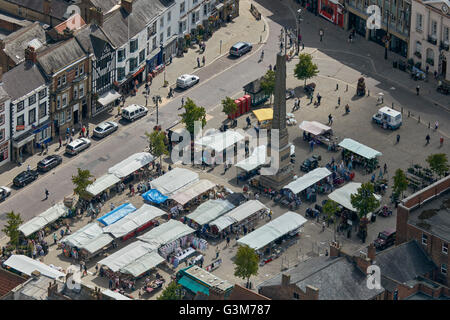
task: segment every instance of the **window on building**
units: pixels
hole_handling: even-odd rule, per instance
[[[61,96],[58,96],[57,99],[57,109],[60,109],[61,107]]]
[[[422,31],[423,29],[423,18],[422,14],[418,13],[416,15],[416,30],[418,31]]]
[[[429,47],[426,51],[427,63],[430,63],[432,61],[433,66],[434,64],[434,51],[430,48]]]
[[[9,147],[7,143],[5,146],[4,144],[4,146],[0,148],[0,162],[5,160],[8,159],[8,151]]]
[[[79,93],[79,97],[80,99],[83,98],[85,93],[84,92],[84,83],[81,83],[79,86],[79,91],[78,89]]]
[[[147,28],[148,35],[147,36],[147,40],[149,40],[151,36],[155,35],[157,31],[157,24],[155,21],[152,25]]]
[[[423,233],[422,236],[422,243],[423,245],[427,245],[428,239],[428,235],[427,235]]]
[[[415,52],[421,53],[422,49],[421,48],[421,43],[420,41],[416,41],[416,50]]]
[[[35,102],[36,104],[36,94],[31,95],[28,99],[29,99],[28,101],[28,105],[30,106],[34,104]]]
[[[441,264],[441,273],[445,275],[447,275],[447,264]]]
[[[137,51],[138,47],[138,39],[134,39],[130,41],[130,53],[133,53]]]
[[[73,93],[73,100],[76,100],[78,97],[78,87],[76,86],[74,86]]]
[[[168,39],[171,35],[171,29],[170,25],[167,29],[167,37]]]
[[[147,55],[149,55],[151,51],[150,50],[150,44],[151,43],[147,42]]]
[[[194,24],[195,24],[196,20],[196,14],[194,11],[191,15],[191,23]]]
[[[203,15],[206,16],[207,16],[207,5],[206,3],[203,7]]]
[[[3,112],[4,112],[5,108],[5,104],[3,103],[1,103],[0,106],[0,113]]]
[[[164,17],[161,17],[160,20],[160,28],[162,29],[164,26]]]
[[[39,119],[41,119],[47,115],[47,104],[46,102],[39,104]]]
[[[152,40],[152,50],[156,49],[157,47],[157,37],[155,36]]]
[[[431,22],[431,34],[432,36],[436,36],[437,32],[437,21],[433,20]]]
[[[39,92],[39,98],[40,100],[45,98],[47,95],[47,89],[45,88],[43,89]]]
[[[118,50],[118,62],[121,62],[125,60],[126,58],[126,51],[125,49],[122,49]]]
[[[79,74],[80,76],[84,74],[84,65],[82,65],[84,64],[80,65],[79,70]]]
[[[0,132],[0,142],[4,142],[3,141],[5,138],[5,129],[1,129]]]
[[[62,96],[62,106],[61,104],[62,108],[63,108],[67,106],[68,101],[67,97],[68,99],[68,94],[66,93],[65,92]]]
[[[76,79],[79,75],[79,69],[77,66],[75,69],[75,77]]]
[[[298,293],[294,292],[293,294],[293,298],[297,300],[301,299],[300,298]]]
[[[142,63],[145,59],[145,49],[144,49],[140,51],[139,56],[139,63]]]
[[[32,124],[36,122],[36,108],[32,108],[34,109],[29,110],[29,115],[28,119],[29,124]]]
[[[70,107],[67,111],[66,109],[66,111],[67,117],[66,115],[67,122],[71,121],[72,119],[72,111]]]
[[[59,88],[61,85],[61,77],[58,77],[57,80],[57,87]]]
[[[182,2],[180,5],[180,14],[183,14],[185,11],[185,2]]]
[[[167,15],[167,21],[170,22],[171,20],[171,12],[169,11]]]
[[[20,111],[24,110],[24,100],[20,101],[17,103],[17,112],[22,112]]]
[[[134,71],[137,67],[138,66],[138,62],[137,58],[132,58],[128,61],[130,61],[130,72]]]
[[[62,77],[62,85],[65,85],[66,83],[66,77],[65,73]]]
[[[40,132],[40,141],[42,141],[48,138],[49,136],[50,138],[51,131],[51,127],[49,127],[45,129]]]
[[[63,111],[59,113],[59,117],[60,125],[63,125],[65,122],[65,111]]]
[[[193,4],[197,4],[198,0],[193,0]]]
[[[448,254],[448,243],[445,243],[445,241],[442,245],[442,253],[447,254]]]
[[[163,44],[164,40],[164,34],[162,31],[160,34],[160,44]]]
[[[6,115],[2,114],[0,116],[0,126],[4,124],[5,122],[5,116]]]
[[[448,27],[444,27],[443,30],[443,39],[442,39],[443,41],[448,43],[449,42],[449,38],[450,28]]]
[[[17,125],[25,125],[24,116],[23,114],[18,117],[17,118]]]
[[[123,67],[119,67],[118,70],[118,74],[117,76],[119,81],[121,81],[125,76],[125,68]]]

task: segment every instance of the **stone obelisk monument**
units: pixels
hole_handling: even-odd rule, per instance
[[[261,170],[260,182],[263,186],[278,190],[282,189],[287,184],[292,181],[293,171],[292,165],[290,162],[290,151],[291,145],[288,140],[288,132],[286,124],[286,57],[280,53],[277,54],[274,97],[273,116],[271,131],[270,149],[271,161],[271,167],[267,170]]]

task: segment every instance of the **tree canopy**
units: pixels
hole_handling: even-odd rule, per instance
[[[312,55],[305,53],[299,55],[299,61],[295,67],[294,72],[295,77],[300,80],[304,80],[306,86],[306,80],[311,78],[317,75],[319,71],[317,65],[312,62]]]
[[[177,283],[176,281],[172,281],[164,290],[161,295],[156,299],[159,300],[181,300],[181,294],[182,286]]]
[[[84,170],[80,168],[78,168],[78,173],[76,176],[72,176],[72,181],[75,186],[74,193],[80,196],[80,197],[84,197],[86,194],[86,189],[89,185],[93,183],[95,181],[93,180],[89,179],[94,177],[90,172],[88,169]]]
[[[275,72],[272,70],[268,70],[261,81],[261,85],[260,83],[261,88],[265,94],[269,95],[271,99],[275,89]]]
[[[426,161],[427,161],[429,165],[431,170],[440,177],[442,177],[447,171],[448,173],[449,167],[448,162],[447,155],[443,153],[439,153],[441,154],[434,154],[427,157]]]
[[[146,137],[148,138],[149,144],[150,153],[155,157],[160,157],[163,155],[167,155],[169,154],[166,143],[166,136],[163,131],[155,130],[151,133],[145,132]]]
[[[16,214],[15,215],[13,211],[11,212],[6,214],[7,222],[2,231],[3,232],[9,237],[10,241],[10,243],[16,247],[16,249],[19,244],[19,232],[18,228],[23,222],[20,216],[20,214]]]
[[[360,220],[368,214],[368,213],[372,212],[379,207],[380,201],[375,198],[374,193],[374,185],[369,182],[363,184],[358,189],[356,194],[351,194],[351,203],[353,207],[357,210]]]
[[[408,181],[405,174],[402,169],[397,169],[393,178],[394,183],[393,184],[393,188],[394,194],[398,195],[398,196],[403,194],[403,192],[407,190],[408,186]]]
[[[234,113],[237,111],[238,107],[234,100],[232,98],[228,97],[226,97],[226,98],[222,100],[223,112],[227,115],[229,115]]]
[[[181,122],[185,124],[186,128],[191,134],[191,135],[194,134],[194,127],[195,121],[201,121],[202,125],[202,129],[206,124],[206,111],[203,107],[199,107],[194,103],[192,99],[188,98],[187,98],[186,102],[184,105],[185,112],[182,114],[180,114],[181,118],[182,118]]]
[[[240,246],[237,252],[235,262],[234,260],[235,268],[234,275],[240,278],[247,280],[247,285],[249,282],[249,280],[252,275],[257,275],[258,273],[259,261],[259,257],[255,250],[247,246]]]
[[[326,215],[328,220],[332,220],[333,221],[334,229],[334,240],[336,240],[336,229],[335,225],[336,219],[335,213],[338,212],[339,208],[339,204],[332,200],[327,200],[322,209],[324,214]]]

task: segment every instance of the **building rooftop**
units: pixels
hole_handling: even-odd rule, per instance
[[[59,34],[63,34],[65,29],[74,30],[78,29],[86,24],[80,14],[75,14],[67,19],[67,20],[54,27],[54,28]]]
[[[378,289],[367,289],[366,275],[357,268],[349,259],[345,257],[337,258],[325,256],[310,259],[283,273],[290,275],[290,283],[295,284],[305,293],[307,284],[319,289],[319,300],[368,300],[373,298],[384,291],[384,288]],[[259,288],[267,286],[281,285],[282,278],[282,272],[257,286]]]
[[[11,272],[0,268],[0,298],[4,296],[19,285],[27,281],[27,279],[23,277]]]
[[[450,243],[450,188],[439,195],[426,202],[419,207],[416,207],[410,211],[408,222],[407,223],[432,234]]]
[[[78,30],[75,34],[75,36],[81,46],[85,52],[89,52],[94,53],[95,57],[100,57],[103,51],[105,46],[110,44],[107,38],[103,32],[98,26],[91,24],[84,26]]]
[[[30,93],[46,83],[45,77],[43,75],[35,64],[27,61],[20,63],[20,64],[3,75],[3,87],[10,97],[12,101],[19,99],[24,96]]]
[[[41,274],[38,278],[31,277],[27,282],[25,282],[22,286],[18,287],[14,290],[15,296],[17,296],[19,300],[49,300],[48,293],[48,288],[50,283],[53,283],[53,279]],[[62,284],[57,287],[62,288]],[[61,290],[58,291],[61,292]]]
[[[68,8],[74,2],[65,0],[52,0],[51,3],[51,13],[50,11],[51,16],[63,20],[67,17],[66,13]],[[7,2],[18,5],[25,8],[41,13],[43,13],[43,0],[4,0]]]
[[[86,54],[78,43],[74,37],[70,39],[51,46],[42,52],[38,53],[38,61],[45,73],[49,75],[60,70],[81,58],[86,56]]]
[[[101,9],[103,14],[105,14],[107,13],[116,6],[119,5],[120,5],[120,0],[91,0],[92,5]]]
[[[229,289],[233,286],[230,282],[221,279],[217,277],[213,274],[203,269],[198,266],[194,265],[194,266],[184,270],[184,272],[192,277],[197,279],[203,282],[209,286],[210,287],[216,287],[221,290],[225,291]]]
[[[243,287],[237,284],[235,284],[229,298],[229,300],[272,300],[258,293]]]

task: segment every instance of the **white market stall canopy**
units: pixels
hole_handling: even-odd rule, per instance
[[[102,291],[102,295],[104,295],[114,299],[115,300],[132,300],[132,299],[125,296],[117,292],[113,291],[109,289],[105,289],[107,290]]]
[[[198,224],[201,225],[207,224],[217,218],[233,209],[235,207],[230,201],[219,199],[214,200],[209,200],[197,207],[195,211],[188,215],[186,217],[192,220]]]
[[[121,181],[117,176],[113,174],[108,173],[96,179],[91,185],[89,185],[86,189],[86,191],[94,197],[98,195],[109,188],[113,186],[117,183]]]
[[[26,237],[44,228],[45,226],[54,222],[59,218],[65,216],[68,212],[69,209],[62,203],[64,202],[59,202],[50,208],[40,214],[29,221],[19,226],[18,230],[22,232],[24,235]]]
[[[220,231],[233,224],[237,222],[240,222],[256,213],[261,210],[268,210],[268,208],[258,200],[250,200],[245,202],[231,211],[215,220],[210,224],[211,226],[215,225],[218,229]]]
[[[197,181],[189,186],[188,188],[184,188],[176,193],[172,196],[172,199],[181,205],[184,205],[198,196],[204,193],[209,190],[213,189],[216,185],[216,184],[206,179],[202,179],[198,181]]]
[[[217,152],[221,152],[226,149],[230,147],[244,139],[245,137],[238,132],[233,130],[227,130],[227,131],[205,136],[195,141],[195,144],[201,146],[205,148],[211,149]]]
[[[186,225],[179,221],[172,219],[165,223],[164,223],[141,236],[138,237],[138,239],[159,247],[172,242],[184,236],[191,234],[195,232],[195,230]]]
[[[342,187],[338,189],[337,189],[328,195],[328,198],[332,200],[349,210],[356,212],[357,210],[352,206],[351,201],[351,194],[357,194],[358,187],[359,189],[362,185],[363,184],[354,182],[350,182]],[[381,196],[374,194],[375,198],[380,201],[381,197]]]
[[[258,250],[262,248],[271,243],[279,238],[292,232],[296,230],[306,223],[307,220],[299,214],[294,212],[289,211],[284,214],[272,221],[271,221],[240,239],[236,242],[242,245],[246,245],[253,249]]]
[[[295,195],[325,178],[332,174],[327,168],[320,167],[311,171],[299,178],[293,181],[284,187],[284,189],[288,189],[291,190]]]
[[[126,177],[153,161],[153,157],[150,153],[144,152],[140,152],[142,153],[137,153],[131,156],[112,167],[108,169],[108,173],[113,174],[119,178],[123,178]]]
[[[265,145],[261,145],[261,146],[256,147],[253,151],[251,156],[241,161],[236,164],[236,167],[240,168],[248,172],[259,167],[260,166],[265,164],[268,162],[267,155],[266,147]]]
[[[104,233],[101,227],[96,223],[94,222],[87,225],[70,235],[60,241],[72,247],[76,247],[80,249],[84,249],[90,253],[94,253],[113,241],[113,238],[109,235]]]
[[[107,257],[99,262],[99,264],[104,265],[114,272],[120,271],[123,268],[134,262],[138,259],[151,252],[156,250],[157,248],[148,243],[141,241],[136,241],[116,252]],[[153,267],[152,265],[149,269]]]
[[[319,122],[315,121],[302,121],[302,122],[299,126],[300,129],[310,133],[316,136],[321,135],[331,130],[331,127],[325,125]]]
[[[113,102],[122,96],[115,90],[111,90],[99,96],[98,100],[97,100],[101,105],[106,106]]]
[[[23,255],[11,255],[4,263],[5,265],[11,268],[27,275],[31,276],[32,272],[38,270],[41,274],[53,279],[58,279],[65,276],[65,274],[37,260],[35,260],[27,256]]]
[[[120,271],[125,274],[131,274],[134,278],[139,276],[166,260],[157,253],[156,249],[155,251],[150,252],[137,259],[133,262],[121,269]]]
[[[165,214],[167,214],[162,210],[149,204],[143,204],[140,208],[113,224],[103,228],[103,233],[111,233],[115,238],[119,238],[124,236],[137,229],[156,218]]]
[[[181,168],[174,168],[162,176],[150,182],[152,189],[156,189],[164,195],[170,197],[183,188],[187,187],[195,182],[199,181],[199,175],[195,172],[187,169]]]
[[[363,157],[367,159],[372,159],[378,156],[382,156],[382,153],[369,147],[362,144],[352,139],[348,138],[346,138],[341,143],[340,141],[339,146],[350,151]]]

